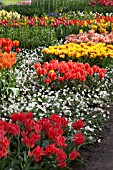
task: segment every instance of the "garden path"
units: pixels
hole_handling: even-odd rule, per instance
[[[93,146],[89,147],[89,146],[84,150],[83,151],[83,155],[85,162],[85,166],[81,167],[74,165],[73,166],[73,170],[113,170],[113,105],[110,109],[110,118],[106,123],[103,132],[102,137],[101,135],[102,142]]]

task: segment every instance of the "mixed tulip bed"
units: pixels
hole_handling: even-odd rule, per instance
[[[52,13],[48,15],[43,14],[42,17],[34,16],[23,16],[15,12],[8,12],[2,9],[0,12],[0,95],[0,170],[34,170],[71,169],[71,162],[79,162],[81,165],[84,161],[82,157],[82,148],[91,144],[96,145],[94,144],[101,141],[99,134],[103,131],[104,124],[110,117],[109,107],[112,103],[113,93],[113,13],[104,15],[97,13],[87,13],[87,11],[81,12],[60,13],[56,15]],[[110,1],[104,5],[109,5]],[[100,0],[96,3],[102,3]],[[96,4],[92,1],[93,6]]]

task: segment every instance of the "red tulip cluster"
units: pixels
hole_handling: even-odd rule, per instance
[[[10,53],[13,49],[13,52],[15,47],[15,50],[18,54],[20,51],[20,50],[18,46],[19,46],[19,41],[15,40],[13,41],[9,38],[3,39],[5,38],[0,38],[0,51],[1,49],[3,53],[4,52]]]
[[[6,134],[7,132],[11,135],[15,135],[13,136],[21,134],[20,133],[20,129],[18,125],[14,123],[7,122],[2,120],[0,120],[0,158],[5,157],[7,156],[8,152],[8,148],[10,144],[10,138],[7,138]]]
[[[27,21],[27,24],[30,26],[35,26],[36,24],[36,27],[41,26],[47,26],[48,25],[47,22],[43,17],[40,18],[36,17],[38,18],[30,17],[32,18],[26,17]]]
[[[84,63],[80,63],[74,62],[71,60],[67,61],[69,62],[61,61],[63,62],[58,62],[58,60],[56,60],[52,59],[48,64],[48,62],[44,62],[42,65],[39,63],[38,62],[34,64],[34,68],[36,69],[38,76],[42,77],[42,78],[46,76],[46,79],[45,77],[44,81],[46,84],[50,84],[53,81],[57,80],[59,82],[63,82],[67,80],[75,80],[77,79],[81,81],[81,82],[85,82],[88,75],[92,76],[95,73],[99,73],[98,75],[99,79],[103,79],[106,72],[107,71],[103,68],[99,68],[99,67],[95,65],[91,67],[88,63],[82,64]]]
[[[51,26],[55,27],[61,25],[65,26],[69,25],[73,25],[77,23],[78,20],[73,20],[75,19],[71,20],[67,20],[66,17],[60,18],[59,16],[56,20],[55,18],[51,24]]]
[[[8,152],[12,152],[10,147],[10,151],[8,151],[8,148],[11,142],[12,146],[14,137],[18,136],[18,140],[19,138],[22,146],[23,144],[25,149],[28,153],[28,157],[33,157],[35,162],[42,162],[44,157],[52,157],[50,158],[54,160],[54,163],[56,159],[56,166],[62,168],[67,166],[67,161],[75,160],[80,154],[77,150],[77,146],[81,145],[83,144],[85,140],[85,136],[79,130],[84,128],[85,124],[81,119],[76,121],[77,122],[72,123],[72,129],[78,130],[77,131],[77,133],[70,139],[68,139],[70,133],[69,130],[68,121],[65,117],[61,117],[60,115],[53,114],[48,118],[43,118],[39,120],[35,121],[31,112],[29,112],[25,114],[21,112],[19,113],[14,113],[11,115],[11,119],[9,122],[1,120],[0,121],[0,158],[7,157],[8,153]],[[74,145],[69,152],[68,154],[67,150],[68,146],[71,147],[70,143],[71,141]],[[44,141],[47,141],[48,139],[48,143],[44,146],[43,145]],[[14,153],[19,154],[16,150],[15,150]],[[18,148],[15,147],[14,146],[13,150]],[[67,138],[66,136],[67,133]],[[21,147],[20,150],[21,152]]]
[[[98,4],[102,4],[107,7],[109,6],[107,5],[113,6],[113,0],[98,0],[97,2]]]
[[[107,7],[109,6],[113,6],[113,0],[96,0],[98,1],[92,0],[91,3],[92,7],[93,7],[97,4],[102,4]],[[90,5],[90,2],[87,4]]]

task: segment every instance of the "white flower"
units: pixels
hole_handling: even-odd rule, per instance
[[[93,132],[94,132],[94,128],[90,128],[89,126],[86,126],[85,129],[86,130]]]
[[[94,139],[93,136],[89,136],[88,139],[91,141]]]

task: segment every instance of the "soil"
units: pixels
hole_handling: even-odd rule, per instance
[[[88,146],[82,149],[81,154],[85,162],[85,164],[81,166],[81,165],[76,164],[72,164],[72,170],[113,170],[113,106],[111,107],[110,108],[110,116],[109,120],[107,120],[103,129],[101,136],[102,142],[100,143],[96,143],[93,145]]]

